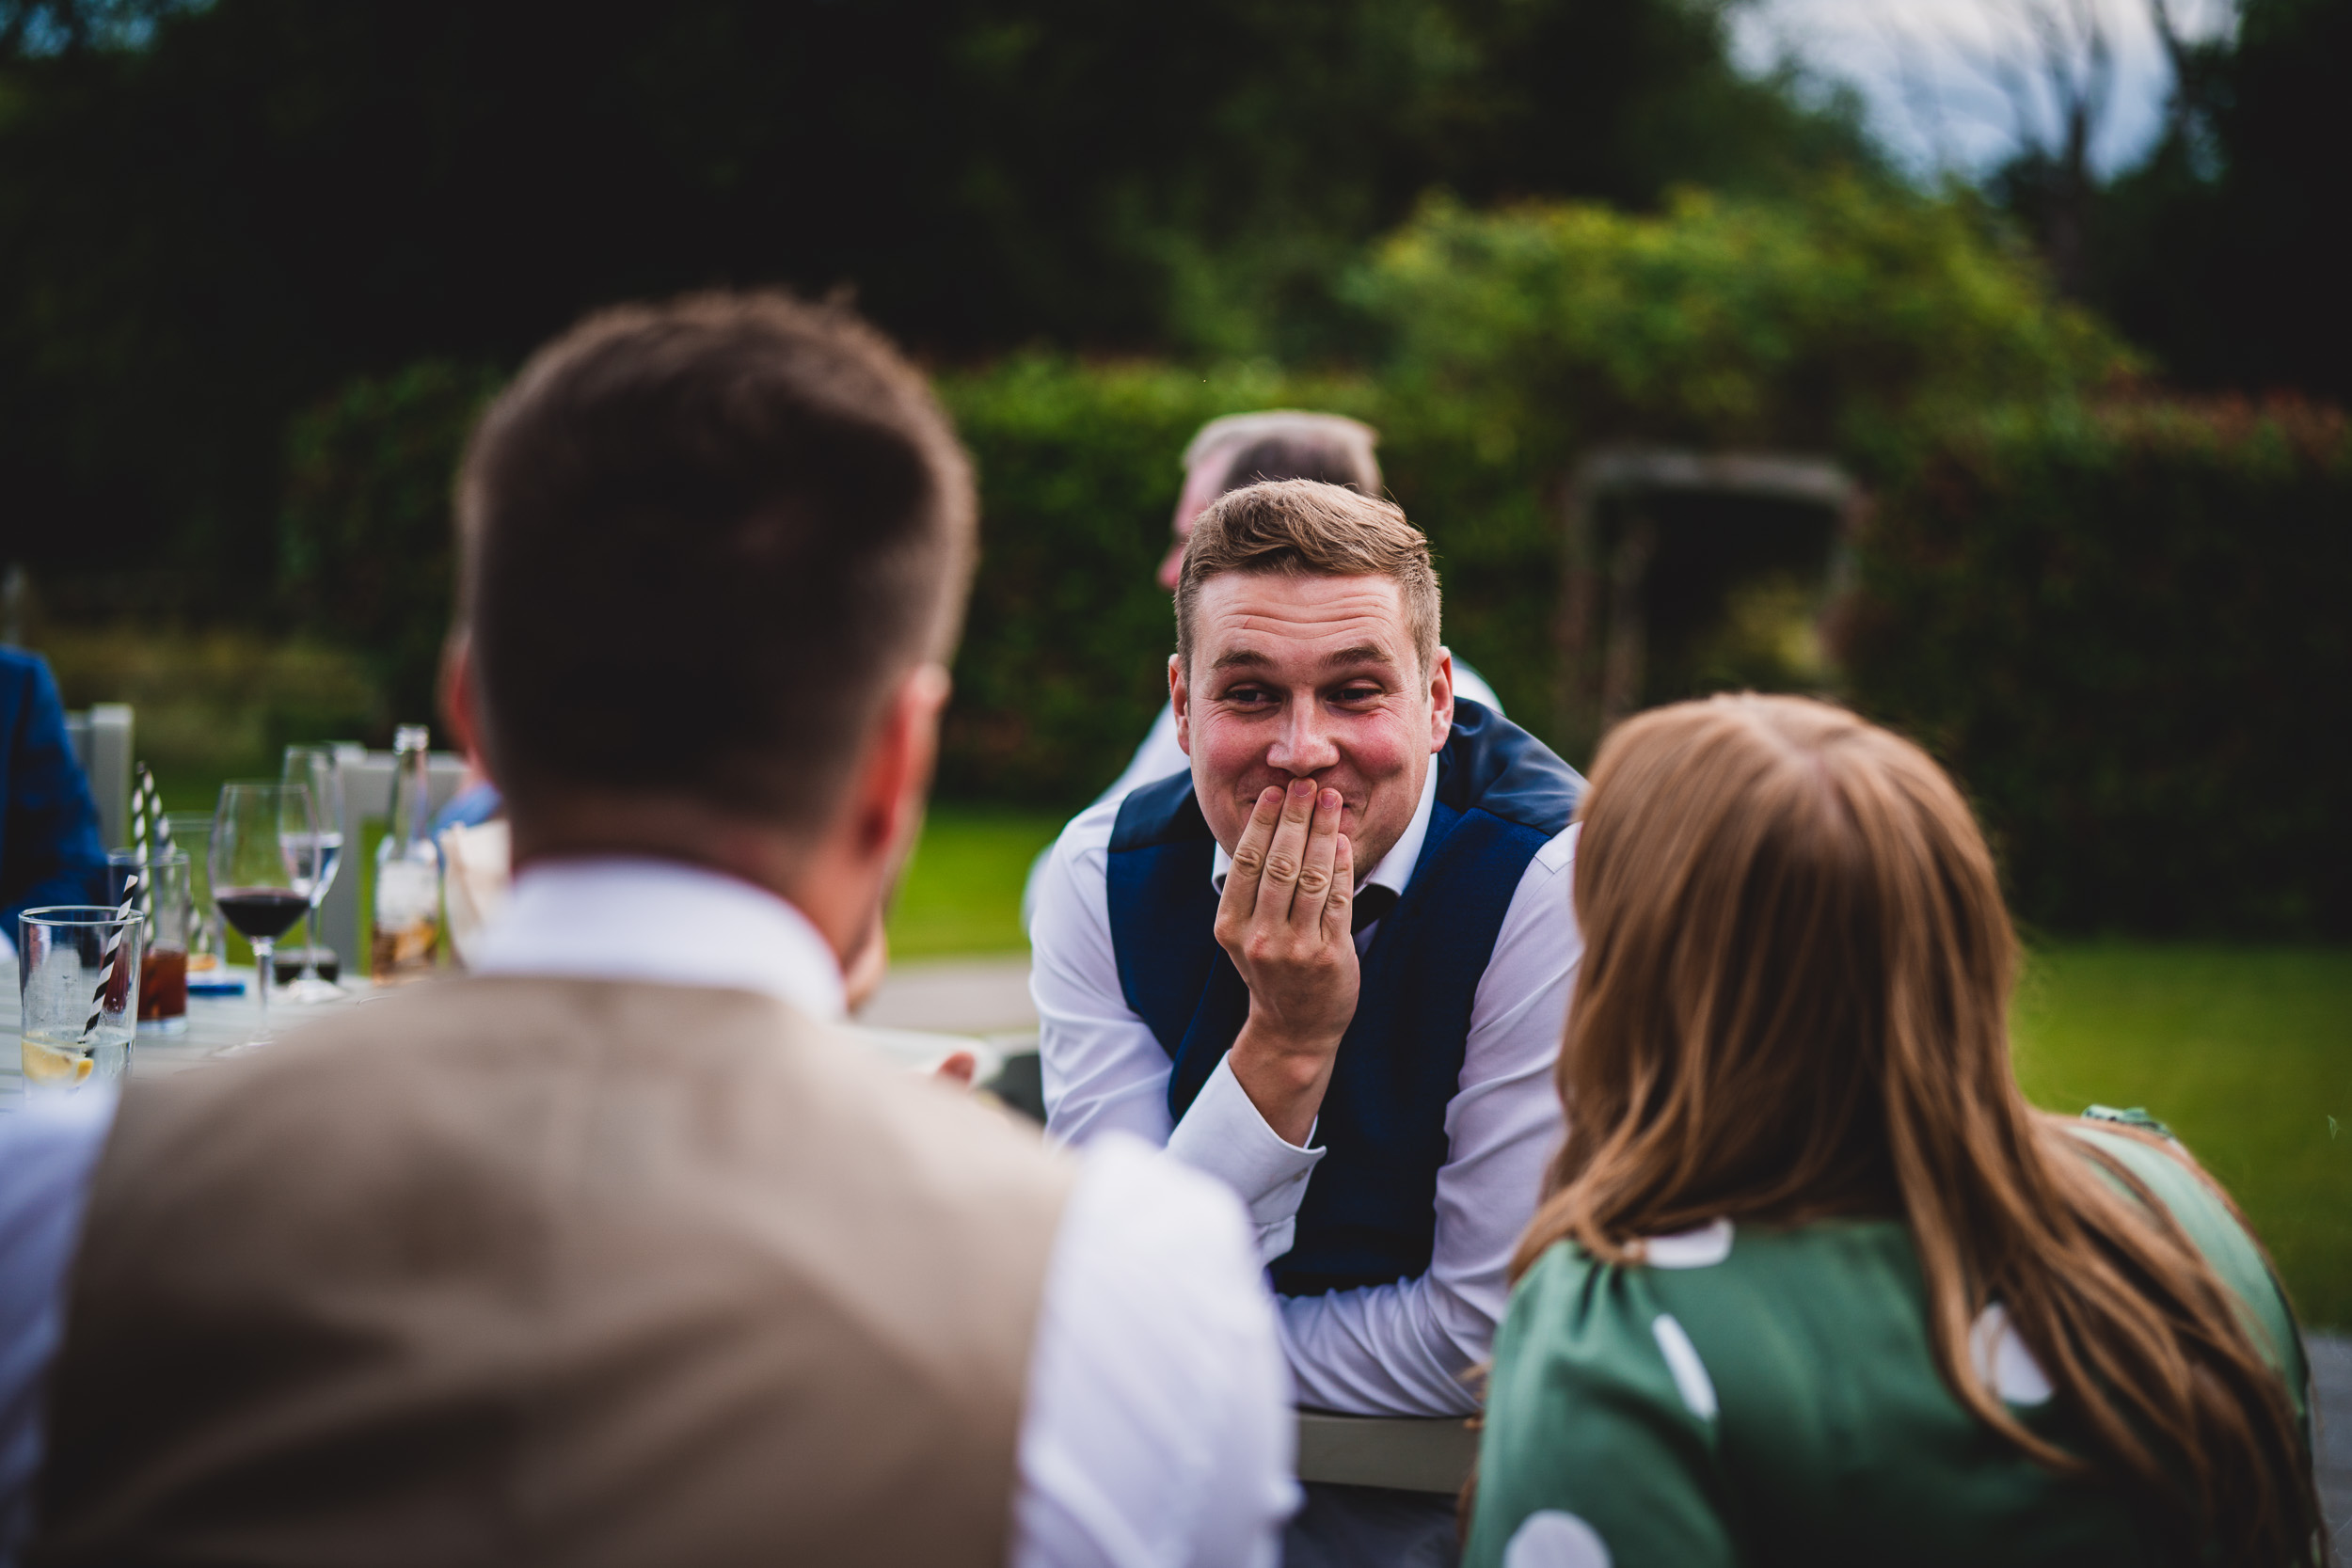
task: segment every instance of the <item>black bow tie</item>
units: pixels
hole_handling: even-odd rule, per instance
[[[1367,884],[1357,892],[1351,912],[1351,934],[1359,933],[1381,919],[1393,909],[1399,899],[1398,892],[1380,884]]]

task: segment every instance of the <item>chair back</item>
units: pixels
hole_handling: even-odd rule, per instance
[[[132,788],[134,710],[129,704],[98,704],[86,710],[67,712],[66,726],[74,753],[87,780],[96,803],[103,846],[110,849],[130,844],[130,800]]]

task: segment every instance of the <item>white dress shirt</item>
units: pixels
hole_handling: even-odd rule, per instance
[[[1027,1376],[1010,1560],[1022,1568],[1133,1565],[1138,1568],[1272,1567],[1282,1524],[1295,1506],[1288,1382],[1248,1231],[1230,1195],[1131,1142],[1110,1142],[1084,1159],[1052,1252]],[[747,883],[669,861],[601,859],[532,865],[518,878],[511,902],[477,943],[475,972],[650,981],[753,990],[828,1022],[842,1017],[842,979],[831,949],[794,907]],[[0,1524],[23,1525],[40,1454],[40,1384],[54,1350],[83,1188],[111,1120],[112,1097],[80,1096],[57,1112],[0,1118]]]
[[[1541,848],[1522,875],[1476,990],[1456,1092],[1445,1111],[1449,1155],[1437,1179],[1435,1248],[1427,1273],[1400,1282],[1281,1301],[1283,1343],[1303,1405],[1345,1413],[1425,1416],[1470,1413],[1479,1402],[1463,1376],[1486,1357],[1507,1297],[1506,1267],[1564,1130],[1552,1072],[1581,943],[1569,901],[1575,825]],[[1164,1146],[1175,1159],[1218,1175],[1243,1198],[1258,1229],[1260,1257],[1268,1262],[1291,1248],[1298,1211],[1323,1150],[1291,1145],[1271,1130],[1222,1060],[1179,1123],[1167,1109],[1170,1057],[1123,995],[1109,923],[1106,850],[1120,801],[1111,797],[1072,821],[1051,853],[1032,926],[1032,992],[1038,1008],[1049,1132],[1075,1146],[1119,1132]],[[1365,879],[1402,893],[1414,869],[1434,808],[1437,766],[1433,758],[1411,826]],[[1219,847],[1213,864],[1220,888],[1229,859]],[[1359,953],[1369,946],[1376,923],[1357,935]]]

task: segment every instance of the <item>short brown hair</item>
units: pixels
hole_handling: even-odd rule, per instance
[[[461,616],[469,632],[489,765],[516,804],[578,789],[680,798],[763,818],[810,826],[833,806],[884,692],[909,669],[951,648],[969,584],[977,513],[968,461],[923,377],[879,334],[847,310],[771,293],[711,293],[595,314],[538,352],[481,420],[461,469],[457,499],[466,555]]]
[[[1216,576],[1232,572],[1311,576],[1384,576],[1398,583],[1408,630],[1424,674],[1434,666],[1440,641],[1440,594],[1426,538],[1395,504],[1335,484],[1307,480],[1260,483],[1229,492],[1198,516],[1185,549],[1176,597],[1178,655],[1188,676],[1191,666],[1191,617],[1202,584]]]

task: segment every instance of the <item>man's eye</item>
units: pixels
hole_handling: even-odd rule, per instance
[[[1249,687],[1230,689],[1225,695],[1225,702],[1240,705],[1260,705],[1272,701],[1272,694],[1263,689]]]
[[[1345,687],[1335,694],[1335,701],[1344,705],[1359,705],[1377,701],[1382,695],[1379,687],[1368,685]]]

